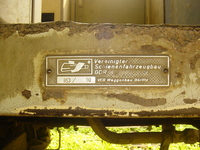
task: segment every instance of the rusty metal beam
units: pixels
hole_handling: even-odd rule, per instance
[[[105,127],[102,123],[100,119],[95,119],[87,118],[88,122],[96,134],[101,138],[106,141],[110,143],[126,144],[130,144],[147,143],[161,143],[163,139],[163,134],[161,132],[147,133],[116,133],[112,132],[105,128]]]
[[[101,119],[95,118],[88,118],[87,120],[90,125],[96,134],[101,138],[106,141],[110,143],[123,144],[130,144],[149,143],[162,143],[161,148],[162,149],[168,149],[170,143],[184,142],[190,144],[192,144],[200,141],[199,136],[199,130],[189,129],[184,131],[178,132],[180,131],[175,131],[173,127],[171,128],[170,129],[168,125],[166,129],[164,126],[163,132],[150,132],[130,133],[116,133],[112,132],[107,129],[106,128],[101,121]]]

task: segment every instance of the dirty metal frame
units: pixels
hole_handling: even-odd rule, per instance
[[[184,122],[193,124],[199,129],[200,115],[200,58],[200,26],[143,25],[123,24],[86,24],[70,22],[52,22],[54,23],[24,24],[0,24],[0,65],[1,69],[0,76],[0,83],[5,86],[0,86],[0,117],[18,117],[11,119],[24,121],[32,118],[31,122],[38,120],[41,124],[58,125],[68,125],[78,124],[91,125],[100,137],[111,142],[118,143],[158,142],[162,143],[161,148],[164,149],[172,142],[184,141],[190,143],[199,141],[199,130],[190,130],[182,132],[174,131],[170,124],[165,125],[172,117],[177,124]],[[117,56],[121,57],[126,56],[165,56],[169,57],[170,65],[167,69],[161,65],[160,71],[157,62],[154,69],[158,71],[160,78],[168,76],[169,85],[165,86],[141,86],[145,80],[140,80],[138,86],[118,86],[118,83],[108,86],[67,86],[65,81],[64,86],[46,86],[47,80],[47,76],[51,76],[56,80],[55,67],[51,71],[52,63],[47,68],[46,58],[50,56],[55,57],[73,57],[88,56],[88,58],[95,56]],[[104,127],[115,125],[120,126],[129,125],[141,125],[148,124],[153,125],[158,119],[163,127],[163,133],[150,133],[117,134],[109,131]],[[64,77],[66,81],[80,75],[72,70],[73,74],[69,77]],[[114,74],[117,78],[118,73],[124,76],[125,69],[117,70]],[[104,68],[109,68],[108,61],[102,58],[100,60],[108,63],[104,65]],[[145,61],[143,68],[143,72],[150,73],[144,69],[148,65]],[[112,60],[114,68],[118,68],[115,59]],[[56,122],[58,118],[64,119],[66,121]],[[123,61],[126,65],[130,65],[129,60]],[[100,62],[96,62],[97,66],[103,66]],[[138,123],[134,122],[138,119],[142,119]],[[158,137],[155,139],[149,137],[149,134],[153,137]],[[40,118],[50,118],[51,121],[44,119]],[[191,134],[196,136],[191,139]],[[85,63],[81,62],[79,67]],[[159,76],[156,72],[155,78]],[[74,65],[75,61],[70,63]],[[144,136],[148,138],[143,140]]]

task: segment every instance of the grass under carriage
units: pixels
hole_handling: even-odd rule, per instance
[[[61,145],[60,150],[159,150],[160,148],[160,144],[138,144],[140,145],[127,144],[121,145],[123,144],[112,144],[105,141],[104,141],[97,136],[90,127],[84,127],[76,128],[72,125],[71,127],[67,129],[63,128],[64,127],[59,128],[61,132]],[[107,128],[110,130],[114,132],[120,133],[135,132],[150,132],[148,131],[155,132],[161,132],[162,130],[161,126],[157,127],[155,126],[151,126],[151,128],[147,127],[131,128],[126,127],[126,128],[122,127],[116,128]],[[178,143],[176,144],[170,144],[170,150],[200,150],[199,143],[191,144]],[[59,134],[57,130],[57,128],[55,128],[51,130],[51,136],[52,140],[50,145],[49,145],[47,149],[57,149],[59,144]],[[193,126],[189,125],[175,125],[176,130],[178,131],[182,131],[186,128],[194,128]]]

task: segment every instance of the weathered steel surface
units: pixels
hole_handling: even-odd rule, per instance
[[[146,116],[159,117],[166,117],[170,116],[177,117],[199,117],[200,115],[200,55],[200,27],[196,26],[191,27],[173,26],[141,26],[129,24],[124,25],[110,24],[84,24],[64,22],[55,22],[57,23],[34,24],[20,24],[0,25],[0,100],[0,115],[35,115],[77,117],[85,116],[122,117],[141,117]],[[170,86],[164,87],[83,87],[45,87],[45,75],[47,70],[45,70],[45,60],[46,56],[56,56],[63,56],[76,55],[156,55],[166,55],[170,57]]]

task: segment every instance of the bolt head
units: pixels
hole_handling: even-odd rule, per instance
[[[165,68],[163,71],[164,73],[168,73],[169,71],[169,70]]]
[[[52,70],[51,69],[47,69],[47,73],[50,74],[52,73]]]

